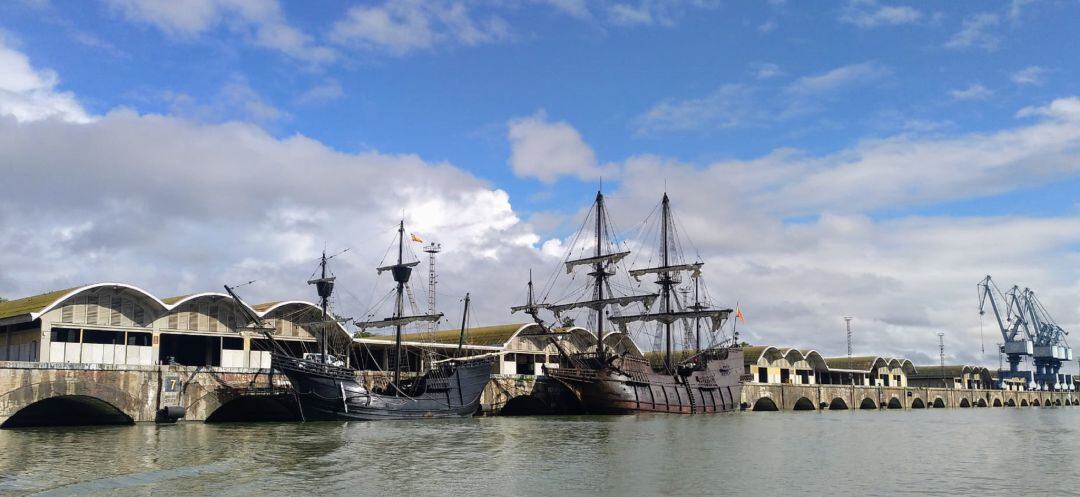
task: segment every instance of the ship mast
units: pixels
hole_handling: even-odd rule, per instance
[[[405,284],[408,280],[412,269],[408,268],[403,265],[403,250],[404,244],[403,239],[404,229],[402,219],[399,224],[398,237],[399,238],[397,264],[392,270],[393,277],[397,283],[394,319],[399,319],[403,316],[404,308],[403,297]],[[393,381],[396,387],[400,384],[402,330],[403,324],[398,321],[395,325],[395,365]],[[399,389],[395,388],[395,395],[398,395]]]
[[[317,293],[320,299],[320,306],[322,313],[322,321],[319,327],[321,331],[320,352],[322,358],[322,362],[329,363],[330,347],[329,343],[330,319],[328,311],[329,301],[334,288],[335,277],[331,276],[327,277],[327,262],[331,257],[328,258],[324,249],[320,259],[320,272],[319,277],[308,281],[308,284],[312,284],[316,286]]]
[[[668,223],[669,219],[669,198],[665,191],[662,201],[661,226],[661,241],[662,267],[666,268],[670,267],[669,254],[668,238],[669,227]],[[671,311],[671,287],[674,283],[674,278],[672,278],[670,271],[663,271],[657,281],[661,286],[661,290],[663,306],[661,311],[666,313]],[[666,371],[671,371],[672,367],[672,334],[671,330],[672,326],[671,322],[664,322],[665,344],[665,356],[664,363]]]
[[[595,271],[593,274],[595,278],[595,297],[597,301],[602,302],[604,297],[603,292],[603,287],[607,273],[604,262],[601,258],[602,250],[604,200],[602,192],[598,191],[596,198],[596,209],[595,256],[598,260],[595,266]],[[597,355],[603,362],[604,354],[603,315],[604,306],[600,305],[597,309]]]

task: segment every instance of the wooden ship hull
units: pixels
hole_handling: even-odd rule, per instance
[[[544,372],[571,390],[580,402],[583,410],[591,414],[627,414],[643,412],[690,414],[708,414],[734,411],[739,408],[742,385],[740,380],[743,363],[743,353],[741,347],[708,350],[705,364],[697,367],[687,366],[672,374],[657,372],[643,359],[625,357],[612,359],[609,364],[601,364],[595,354],[578,354],[567,367],[549,368]]]
[[[485,357],[441,363],[423,375],[409,382],[403,382],[399,387],[389,386],[390,391],[372,392],[356,381],[355,370],[287,356],[274,354],[273,367],[287,376],[293,388],[304,420],[334,420],[355,421],[409,419],[456,418],[472,417],[478,410],[482,393],[490,378],[493,360]]]

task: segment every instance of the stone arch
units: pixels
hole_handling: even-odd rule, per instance
[[[845,410],[849,409],[848,405],[844,399],[839,397],[835,397],[828,405],[829,410]]]
[[[895,397],[890,398],[890,399],[887,404],[887,408],[890,409],[902,409],[902,405],[899,399]]]
[[[987,403],[985,399],[983,398],[978,398],[976,402],[976,406],[979,407],[987,407]]]
[[[1007,399],[1005,403],[1006,406],[1011,407],[1015,407],[1016,405],[1016,403],[1014,399]]]
[[[1033,400],[1030,405],[1032,406],[1039,407],[1041,406],[1040,400],[1037,398]]]
[[[959,403],[959,407],[964,408],[970,408],[971,406],[971,402],[966,398],[962,398]]]
[[[793,406],[793,410],[798,411],[808,411],[816,410],[814,405],[812,401],[805,397],[800,397]]]
[[[129,420],[136,418],[143,404],[124,391],[107,383],[99,382],[72,380],[68,381],[61,380],[35,383],[23,386],[0,396],[0,419],[6,419],[35,404],[53,398],[65,397],[65,399],[41,405],[34,409],[61,408],[66,404],[72,404],[72,414],[78,413],[82,407],[93,407],[98,414],[107,412],[106,406],[116,410]],[[97,403],[88,399],[96,399]]]
[[[876,409],[878,404],[872,399],[867,397],[860,402],[859,409],[863,410]]]
[[[776,403],[771,398],[767,397],[760,397],[754,404],[752,410],[755,411],[777,411],[779,410]]]
[[[922,409],[927,407],[923,399],[917,397],[912,401],[911,406],[911,408],[916,409]]]
[[[994,398],[993,401],[993,407],[1002,407],[1003,405],[1000,399],[996,398]]]
[[[942,408],[946,407],[945,403],[941,397],[936,397],[933,402],[932,405],[933,408]]]
[[[1030,405],[1026,399],[1021,399],[1020,406],[1022,407],[1026,407]]]
[[[1061,406],[1062,404],[1062,402],[1060,398],[1054,401],[1054,405],[1057,406]]]
[[[1073,399],[1072,405],[1076,406],[1079,405],[1080,405],[1080,400],[1076,399]]]
[[[240,395],[222,403],[206,417],[205,423],[226,422],[279,421],[300,421],[301,417],[294,400],[291,396],[264,396]]]
[[[17,410],[1,424],[0,428],[11,428],[39,426],[120,425],[129,425],[134,424],[133,418],[112,404],[99,398],[85,395],[58,395],[35,401]]]

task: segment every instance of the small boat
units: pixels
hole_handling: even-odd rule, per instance
[[[426,372],[414,378],[403,380],[401,376],[402,348],[402,330],[405,325],[415,322],[437,322],[443,314],[404,316],[403,294],[413,268],[418,262],[403,262],[404,246],[404,225],[401,221],[398,231],[398,256],[396,264],[377,268],[378,273],[389,271],[397,284],[395,314],[383,320],[356,323],[362,328],[395,327],[395,364],[392,379],[384,388],[371,390],[358,381],[358,370],[347,366],[328,349],[324,331],[321,351],[306,358],[293,357],[281,349],[271,353],[272,367],[286,376],[292,384],[303,420],[374,420],[452,418],[470,417],[478,411],[481,395],[491,376],[493,359],[488,356],[448,359],[434,362]],[[321,263],[321,277],[308,282],[315,285],[322,302],[324,321],[330,318],[325,309],[334,285],[334,278],[327,276],[325,254]],[[254,321],[273,344],[273,337],[258,317],[252,313],[248,317]],[[225,289],[238,300],[231,287]]]
[[[597,414],[623,414],[639,412],[682,413],[718,413],[735,410],[740,404],[743,351],[736,343],[736,336],[710,344],[701,341],[701,323],[707,322],[706,332],[715,335],[733,310],[711,308],[698,299],[701,261],[679,261],[673,256],[677,245],[668,195],[664,194],[661,204],[659,259],[656,266],[630,270],[627,274],[635,279],[655,274],[659,292],[646,294],[613,294],[622,286],[609,281],[619,269],[619,263],[631,253],[617,250],[617,244],[610,240],[603,194],[598,192],[590,217],[594,217],[595,231],[588,256],[571,260],[570,250],[564,264],[568,275],[581,268],[589,269],[587,289],[568,293],[587,296],[584,301],[535,303],[530,280],[527,304],[511,309],[526,312],[545,330],[549,330],[538,316],[540,310],[550,310],[559,321],[563,314],[574,309],[589,309],[595,312],[594,324],[597,337],[596,351],[571,354],[559,347],[554,332],[551,341],[559,348],[560,360],[558,367],[545,367],[545,374],[567,387],[579,401],[585,412]],[[643,357],[613,353],[605,344],[605,322],[616,325],[626,335],[628,324],[635,322],[654,322],[658,324],[657,343],[663,342],[662,364],[652,364]],[[693,304],[686,298],[679,300],[675,287],[687,272],[694,279]],[[673,327],[680,323],[686,331],[682,357],[676,360],[673,354]],[[642,311],[621,314],[619,309],[639,305]],[[579,233],[575,240],[589,239]],[[611,315],[605,312],[610,308],[616,312]]]

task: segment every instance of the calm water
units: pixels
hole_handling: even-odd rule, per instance
[[[0,431],[0,495],[73,496],[295,496],[317,494],[321,496],[572,495],[859,495],[1068,495],[1080,490],[1080,408],[988,408],[893,412],[745,413],[717,416],[656,416],[496,418],[425,422],[240,424],[27,429]]]

